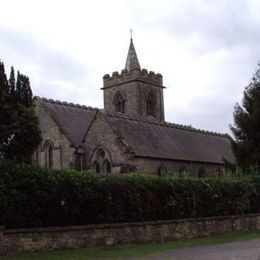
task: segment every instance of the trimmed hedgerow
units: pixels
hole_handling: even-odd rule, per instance
[[[64,171],[50,170],[23,165],[16,165],[10,162],[0,162],[0,223],[8,228],[61,225],[78,225],[100,223],[131,222],[140,221],[195,217],[230,215],[260,212],[259,201],[260,177],[234,178],[178,178],[174,177],[162,178],[153,178],[137,175],[100,176],[71,170]]]

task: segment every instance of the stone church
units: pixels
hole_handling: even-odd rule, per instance
[[[112,75],[106,74],[103,78],[103,85],[104,109],[97,109],[76,104],[35,97],[34,102],[36,112],[39,118],[42,137],[42,142],[34,154],[34,163],[39,166],[56,169],[73,168],[80,170],[88,170],[98,173],[148,172],[164,175],[171,172],[189,171],[197,173],[202,169],[208,173],[224,170],[224,160],[231,162],[235,161],[231,147],[230,139],[228,135],[199,130],[189,126],[184,126],[166,122],[164,114],[164,98],[163,94],[164,88],[161,74],[141,69],[132,39],[131,39],[125,67],[120,73],[114,71]]]

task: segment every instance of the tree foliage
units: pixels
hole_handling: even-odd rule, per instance
[[[234,111],[234,125],[230,127],[235,137],[235,141],[233,144],[234,152],[236,156],[238,164],[242,169],[247,170],[258,169],[260,166],[260,63],[255,73],[247,87],[245,88],[242,103],[242,105],[236,104]]]
[[[17,72],[17,79],[15,79],[15,72],[13,67],[11,67],[10,77],[8,81],[5,71],[4,64],[0,61],[0,159],[8,159],[15,160],[20,162],[25,161],[29,161],[31,155],[41,140],[40,132],[38,124],[38,120],[34,112],[32,104],[32,92],[30,86],[30,82],[28,77]]]

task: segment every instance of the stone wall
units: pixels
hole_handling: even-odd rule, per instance
[[[166,169],[166,173],[180,172],[180,170],[186,168],[187,172],[191,172],[193,174],[197,175],[202,167],[204,167],[208,174],[219,172],[220,170],[224,170],[224,166],[223,164],[203,163],[195,162],[171,160],[154,158],[136,157],[135,157],[132,163],[132,164],[136,166],[138,172],[157,173],[158,173],[158,171],[162,166]]]
[[[34,164],[42,167],[46,167],[45,163],[45,159],[46,153],[44,150],[44,146],[47,141],[53,144],[53,168],[56,169],[73,168],[74,162],[74,148],[71,147],[71,143],[66,136],[62,133],[60,129],[43,106],[41,101],[36,99],[34,102],[36,115],[39,117],[39,122],[41,131],[42,141],[37,150],[35,151],[33,160]]]
[[[98,246],[112,246],[130,244],[151,243],[158,242],[158,243],[175,240],[196,238],[227,233],[237,231],[260,230],[260,214],[252,214],[250,215],[230,216],[175,220],[144,222],[130,223],[108,224],[81,226],[59,227],[21,229],[6,230],[0,225],[0,253],[42,251],[64,249],[71,249]]]
[[[112,172],[116,173],[120,171],[121,166],[123,163],[127,163],[128,159],[128,149],[126,145],[121,142],[119,138],[108,123],[107,123],[105,119],[106,115],[102,113],[98,113],[89,130],[86,136],[85,143],[85,147],[86,155],[85,153],[87,164],[88,162],[87,168],[92,168],[93,158],[94,152],[95,154],[96,149],[101,148],[109,152],[109,156],[111,159]]]
[[[104,108],[107,113],[111,113],[115,112],[114,97],[119,90],[125,100],[126,104],[126,114],[132,117],[161,122],[164,121],[164,104],[163,93],[162,76],[153,72],[148,73],[144,68],[142,71],[132,71],[131,73],[127,73],[123,72],[119,75],[116,71],[111,78],[108,74],[104,76],[104,87],[102,88],[104,92]],[[156,96],[155,115],[151,116],[147,115],[147,98],[151,90],[154,94]]]
[[[93,159],[93,155],[99,146],[100,147],[108,152],[110,156],[111,160],[110,160],[112,168],[112,173],[119,173],[122,165],[131,165],[136,172],[159,173],[159,169],[163,166],[166,170],[165,174],[175,172],[179,172],[181,168],[185,167],[186,171],[197,175],[201,168],[204,167],[209,174],[218,172],[225,169],[223,164],[204,163],[184,161],[170,160],[157,158],[139,157],[132,154],[130,149],[125,142],[120,141],[121,139],[117,134],[106,121],[106,114],[102,113],[98,113],[89,130],[86,136],[85,143],[85,160],[87,163],[87,168],[90,169],[92,168]]]

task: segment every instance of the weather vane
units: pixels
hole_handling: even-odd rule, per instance
[[[132,40],[132,37],[133,29],[130,29],[130,37]]]

